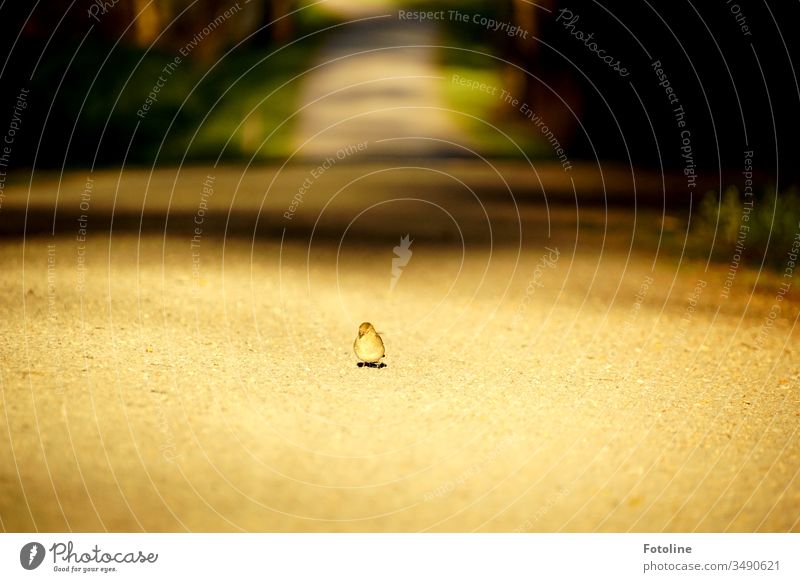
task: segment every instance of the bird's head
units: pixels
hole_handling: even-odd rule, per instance
[[[369,333],[375,333],[375,330],[372,324],[368,322],[363,322],[359,327],[358,333],[359,337],[363,336]]]

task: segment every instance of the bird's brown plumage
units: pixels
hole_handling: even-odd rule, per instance
[[[364,322],[359,326],[358,335],[354,343],[354,351],[359,360],[368,363],[378,363],[385,355],[385,349],[382,339],[370,322]]]

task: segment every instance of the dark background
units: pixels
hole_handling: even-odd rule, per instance
[[[523,86],[528,100],[547,113],[561,141],[569,145],[571,158],[615,160],[650,168],[682,169],[679,132],[662,88],[650,66],[653,60],[660,60],[685,110],[696,164],[707,171],[741,170],[744,150],[754,150],[756,169],[785,186],[797,178],[799,93],[794,62],[798,57],[796,27],[800,13],[797,2],[738,2],[753,36],[744,36],[727,2],[637,2],[547,1],[538,3],[554,12],[565,7],[581,17],[575,28],[594,33],[598,45],[622,60],[632,74],[622,80],[552,18],[542,18],[543,11],[517,0],[493,3],[459,3],[457,8],[519,23],[535,33],[525,41],[476,27],[452,27],[449,33],[451,42],[488,47],[497,57],[517,64],[530,75],[508,65],[508,78]],[[35,4],[5,1],[0,8],[3,67],[0,112],[4,126],[9,121],[19,87],[30,88],[29,105],[14,151],[12,165],[49,168],[66,166],[169,163],[181,160],[182,148],[160,148],[168,124],[176,137],[192,130],[227,84],[266,52],[311,34],[259,68],[256,75],[285,78],[306,65],[324,34],[312,34],[330,23],[301,14],[269,27],[264,24],[296,7],[293,2],[251,2],[247,18],[237,18],[214,34],[170,82],[176,98],[162,102],[137,129],[136,113],[159,70],[196,31],[232,4],[213,0],[194,2],[159,2],[157,6],[131,0],[121,0],[96,22],[87,16],[92,2],[47,1]],[[216,158],[220,151],[198,147],[187,154],[193,160]],[[553,95],[554,90],[579,114],[577,122]],[[179,96],[210,72],[185,103]],[[221,66],[213,66],[226,50],[238,45]],[[222,158],[237,159],[237,151],[225,151]],[[441,8],[439,2],[415,7]]]

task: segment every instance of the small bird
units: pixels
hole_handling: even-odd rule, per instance
[[[385,356],[385,350],[383,342],[380,336],[376,331],[372,324],[368,322],[364,322],[359,326],[358,335],[354,343],[354,351],[359,360],[359,367],[365,366],[372,367],[383,367],[386,365],[378,362]]]

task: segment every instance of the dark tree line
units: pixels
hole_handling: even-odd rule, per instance
[[[190,76],[211,68],[228,49],[240,43],[244,51],[286,44],[296,35],[294,18],[285,16],[295,8],[293,0],[129,0],[43,0],[39,3],[5,2],[0,10],[0,128],[6,123],[21,88],[29,90],[29,101],[10,161],[11,166],[31,166],[35,157],[37,166],[57,166],[62,164],[117,163],[123,158],[137,119],[136,112],[158,77],[161,66],[185,52],[179,75]],[[139,129],[138,137],[156,149],[165,129],[151,119]],[[185,118],[197,113],[189,104],[182,113]],[[173,78],[165,90],[182,86]],[[134,151],[128,159],[141,159],[141,151]],[[171,113],[162,106],[161,112],[167,121]],[[217,67],[224,74],[227,67]]]
[[[517,72],[526,99],[540,109],[560,135],[585,157],[618,158],[657,167],[662,163],[675,168],[684,166],[681,132],[689,128],[693,155],[699,167],[711,170],[721,166],[734,169],[744,165],[745,151],[755,151],[755,166],[774,174],[779,160],[781,175],[794,180],[797,174],[800,97],[796,83],[800,52],[794,28],[800,20],[798,3],[771,3],[597,2],[590,0],[537,0],[538,8],[525,0],[509,0],[508,16],[532,34],[530,38],[499,42],[502,52],[539,79]],[[597,48],[623,63],[630,74],[622,77],[597,55]],[[686,128],[678,128],[675,108],[684,107]],[[656,72],[659,68],[666,76],[671,95]],[[555,90],[567,105],[552,95]],[[594,37],[587,43],[584,38],[593,32]]]
[[[776,163],[781,161],[781,175],[798,174],[798,95],[796,63],[800,62],[799,39],[792,28],[800,21],[800,6],[797,2],[749,3],[628,2],[605,0],[506,0],[480,8],[514,23],[530,33],[526,37],[487,33],[497,53],[518,66],[507,71],[513,90],[538,111],[574,158],[609,158],[657,167],[681,168],[685,163],[681,130],[676,123],[674,95],[684,110],[694,162],[701,169],[736,168],[743,164],[745,151],[753,150],[755,166],[775,174]],[[0,82],[0,114],[11,110],[18,87],[33,86],[31,108],[41,116],[50,105],[48,100],[78,46],[101,59],[117,41],[133,67],[143,51],[173,55],[210,22],[237,3],[233,0],[78,0],[44,0],[38,3],[5,2],[0,13],[0,45],[5,62]],[[253,0],[205,39],[192,53],[192,60],[207,67],[229,47],[252,35],[251,43],[261,47],[285,44],[302,33],[297,17],[280,18],[298,6],[293,0]],[[77,94],[92,71],[83,70],[64,81]],[[29,121],[25,134],[33,148],[38,138],[34,121]],[[605,60],[609,55],[624,66],[628,74],[623,77]],[[120,56],[117,75],[127,75],[125,59]],[[668,78],[669,95],[657,70]]]

